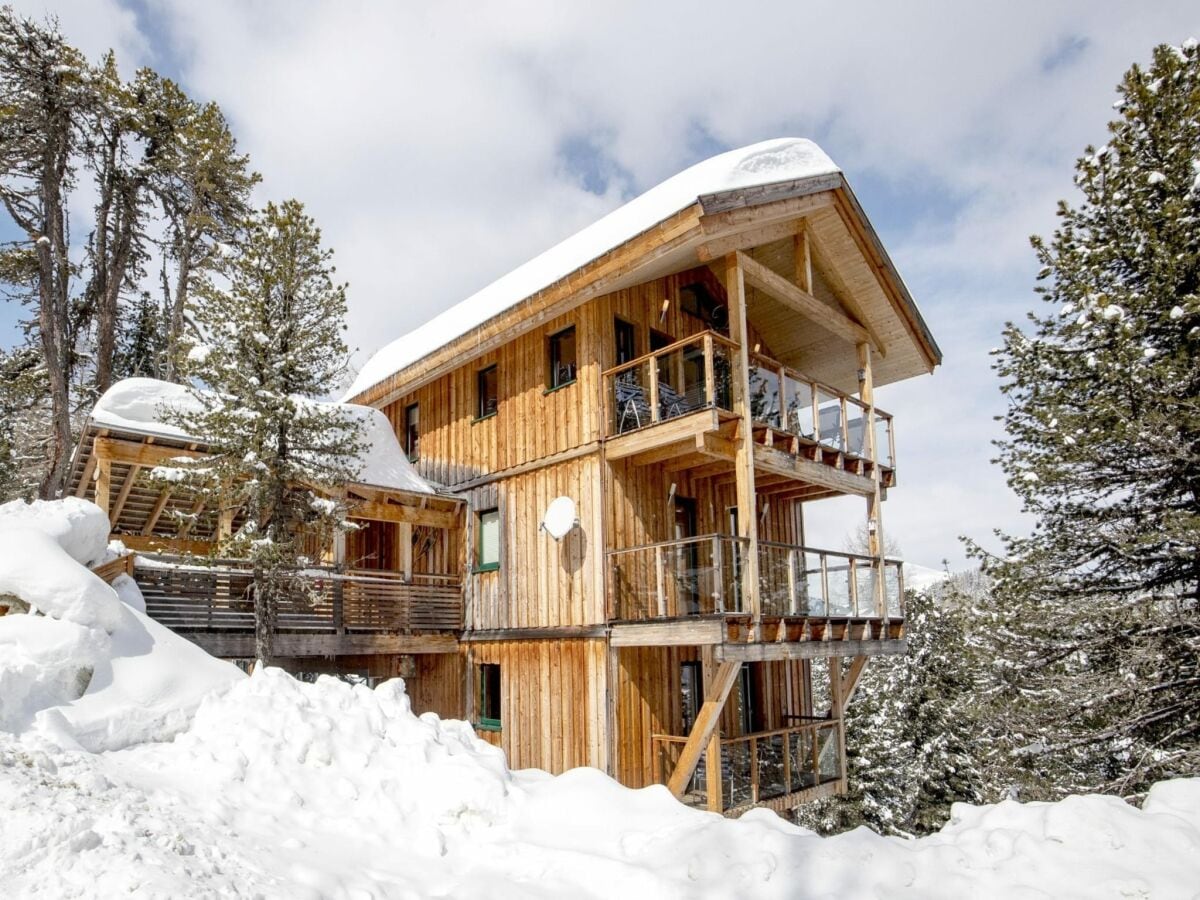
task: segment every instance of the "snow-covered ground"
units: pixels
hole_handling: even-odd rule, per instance
[[[941,833],[916,841],[881,837],[863,829],[821,839],[760,810],[733,821],[682,807],[661,787],[630,791],[595,770],[578,769],[557,777],[534,771],[511,772],[499,751],[477,739],[466,723],[414,715],[399,679],[373,690],[328,679],[307,685],[269,668],[247,678],[150,621],[136,609],[136,585],[122,585],[122,600],[81,566],[104,551],[80,532],[96,523],[87,508],[0,509],[0,597],[16,595],[45,615],[9,613],[0,624],[0,896],[494,897],[1038,897],[1195,897],[1200,889],[1200,779],[1156,785],[1140,811],[1113,797],[1076,797],[1054,804],[959,805]],[[12,540],[37,533],[14,554]]]

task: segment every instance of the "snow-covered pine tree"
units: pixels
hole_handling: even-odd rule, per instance
[[[220,547],[220,552],[249,560],[254,570],[257,658],[269,663],[277,609],[282,593],[295,588],[294,569],[304,563],[304,543],[323,541],[344,524],[344,505],[334,501],[339,487],[356,478],[365,448],[359,419],[344,408],[307,399],[337,388],[345,374],[348,354],[343,336],[346,309],[345,286],[334,284],[330,250],[322,248],[320,232],[299,201],[290,200],[257,214],[227,264],[227,285],[206,278],[192,295],[192,314],[205,341],[191,351],[192,373],[204,383],[193,392],[200,411],[178,415],[179,425],[206,442],[209,456],[177,471],[186,484],[209,498],[209,509],[244,509],[247,522]]]
[[[1028,331],[1009,324],[995,365],[1010,403],[998,460],[1037,524],[1029,537],[1006,537],[1003,558],[980,557],[995,578],[997,651],[1008,661],[1010,742],[1030,771],[1024,786],[1030,796],[1053,796],[1070,790],[1110,790],[1134,797],[1156,779],[1200,772],[1200,612],[1200,140],[1200,55],[1193,40],[1180,47],[1158,46],[1148,69],[1134,65],[1123,78],[1107,145],[1088,149],[1076,165],[1077,205],[1059,204],[1060,225],[1050,240],[1033,239],[1045,282],[1038,290],[1050,307],[1045,315],[1031,314]]]

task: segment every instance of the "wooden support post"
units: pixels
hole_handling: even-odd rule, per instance
[[[96,471],[95,503],[110,519],[110,528],[111,526],[110,505],[111,477],[112,462],[108,459],[100,459],[97,464]]]
[[[413,527],[411,523],[397,523],[397,536],[399,557],[398,568],[407,584],[412,581],[413,573]]]
[[[867,450],[869,458],[875,463],[872,467],[873,491],[867,498],[867,521],[868,553],[874,560],[873,569],[874,603],[876,614],[886,622],[888,616],[884,570],[885,550],[881,511],[882,496],[880,467],[878,463],[878,449],[876,445],[872,361],[871,347],[867,342],[857,344],[857,352],[859,369],[860,397],[866,407]]]
[[[807,220],[802,223],[800,231],[794,236],[795,280],[798,287],[809,294],[813,294],[813,282],[811,246]]]
[[[706,401],[709,406],[716,407],[717,403],[714,358],[714,344],[712,334],[707,332],[703,338],[703,348],[705,368],[704,376],[705,380],[705,391]]]
[[[665,581],[663,551],[662,545],[655,545],[654,550],[654,560],[656,595],[656,609],[658,617],[666,617]]]
[[[733,353],[733,392],[734,410],[741,415],[735,466],[739,534],[747,540],[746,553],[741,570],[743,606],[749,609],[752,617],[751,640],[758,640],[761,632],[761,608],[759,592],[759,554],[754,462],[754,444],[749,382],[749,354],[745,286],[740,253],[732,253],[726,259],[726,286],[730,309],[731,337],[737,346]]]
[[[333,626],[337,634],[345,634],[344,621],[344,582],[338,577],[332,584]],[[346,533],[339,528],[334,534],[333,557],[333,564],[335,572],[340,576],[344,570],[346,554]]]
[[[129,470],[123,482],[116,499],[113,504],[110,516],[111,522],[114,527],[119,519],[133,487],[141,467],[135,464],[130,466]]]
[[[799,614],[798,592],[797,559],[798,551],[795,547],[789,547],[787,554],[787,569],[789,605],[788,612],[792,617]]]
[[[667,785],[672,794],[677,798],[681,797],[697,766],[702,752],[713,750],[710,741],[717,741],[717,766],[707,765],[710,781],[714,776],[711,770],[716,769],[715,777],[719,780],[719,721],[721,712],[737,679],[741,663],[723,661],[718,665],[710,683],[706,685],[705,699]],[[720,803],[719,791],[716,802]],[[707,653],[711,656],[712,650],[708,649]],[[710,795],[710,804],[714,798]]]
[[[716,613],[723,613],[725,609],[724,582],[723,549],[719,535],[714,535],[711,542],[712,566],[714,573],[714,603]]]
[[[658,356],[653,356],[649,361],[649,372],[648,376],[649,384],[649,395],[651,418],[651,423],[659,423],[661,410],[659,401]]]
[[[835,738],[838,748],[839,780],[844,784],[846,780],[846,762],[844,750],[844,703],[842,691],[844,682],[841,672],[842,657],[829,657],[828,663],[831,703],[830,715],[837,723]]]

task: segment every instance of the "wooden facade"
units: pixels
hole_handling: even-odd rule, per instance
[[[845,789],[843,711],[870,656],[903,652],[903,587],[899,563],[884,558],[882,502],[899,479],[891,417],[874,406],[874,387],[931,371],[940,352],[840,174],[707,196],[375,384],[354,399],[382,410],[403,442],[416,421],[415,469],[461,505],[453,526],[436,531],[376,521],[347,542],[345,559],[357,568],[460,578],[463,621],[452,648],[434,647],[403,667],[415,708],[468,720],[517,767],[596,766],[634,788],[661,781],[686,801],[729,812],[760,803],[779,809]],[[833,553],[805,546],[804,504],[846,494],[862,497],[870,544],[864,554]],[[557,541],[541,525],[550,502],[565,495],[574,501],[577,525]],[[371,671],[399,672],[400,666],[371,661]]]

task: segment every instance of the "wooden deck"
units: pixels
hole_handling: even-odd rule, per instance
[[[297,572],[278,611],[276,653],[285,657],[454,652],[463,626],[462,589],[455,575],[413,575],[408,582],[395,572],[312,568]],[[244,561],[216,560],[210,565],[170,556],[143,557],[130,555],[97,568],[96,573],[110,581],[121,573],[132,573],[145,598],[147,615],[216,655],[231,658],[253,657],[254,607],[251,590],[253,576]]]

